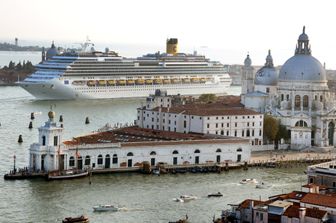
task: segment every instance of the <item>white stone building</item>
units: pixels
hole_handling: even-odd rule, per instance
[[[249,140],[252,146],[261,146],[263,141],[263,114],[241,107],[228,106],[221,103],[200,104],[198,103],[172,105],[172,97],[168,96],[157,91],[157,94],[147,98],[147,105],[138,109],[138,115],[136,123],[139,127],[157,130],[185,133],[194,133],[213,134],[218,135],[244,138]]]
[[[273,62],[270,53],[267,57],[265,66],[257,72],[254,84],[254,92],[250,98],[247,93],[242,99],[242,103],[248,108],[271,114],[280,120],[282,125],[286,126],[287,130],[290,132],[292,149],[300,149],[309,148],[313,146],[322,147],[332,147],[336,145],[335,128],[336,115],[335,104],[335,94],[329,90],[327,83],[326,73],[325,69],[317,59],[312,56],[308,37],[304,28],[302,33],[299,37],[294,56],[288,59],[282,66],[278,76],[273,66]],[[242,90],[243,94],[247,90]]]
[[[87,168],[98,169],[130,169],[140,166],[143,162],[147,161],[153,166],[159,163],[165,163],[169,165],[223,163],[244,162],[250,160],[251,149],[248,140],[240,138],[222,136],[218,135],[192,134],[188,134],[148,129],[140,128],[136,126],[127,127],[103,132],[99,132],[84,136],[76,137],[71,140],[65,141],[61,144],[63,128],[58,127],[54,119],[55,113],[49,112],[49,119],[44,126],[39,128],[39,142],[31,145],[30,150],[30,170],[50,172],[56,170],[83,169]]]

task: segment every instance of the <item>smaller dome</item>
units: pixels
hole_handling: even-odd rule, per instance
[[[50,47],[47,51],[46,56],[47,59],[52,58],[52,57],[57,55],[58,53],[58,52],[54,44],[54,42],[52,42],[51,49]]]
[[[255,84],[258,85],[270,85],[272,86],[277,85],[278,79],[278,74],[275,68],[273,67],[267,67],[265,66],[263,67],[257,71],[255,78]]]
[[[251,66],[252,62],[248,53],[247,56],[245,60],[244,61],[244,65],[247,66]]]
[[[55,116],[55,112],[51,111],[49,111],[48,114],[49,119],[53,119]]]

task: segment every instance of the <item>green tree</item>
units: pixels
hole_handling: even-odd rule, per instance
[[[199,100],[203,102],[209,103],[210,102],[216,101],[217,98],[215,94],[203,94],[199,96]]]
[[[273,141],[276,140],[279,129],[279,124],[278,120],[269,115],[265,115],[264,118],[264,127],[263,125],[264,131],[264,137],[269,140]]]
[[[279,129],[277,134],[276,139],[279,140],[283,138],[284,140],[288,140],[290,137],[288,132],[286,126],[280,124],[280,121],[279,124]]]
[[[15,63],[11,61],[10,60],[8,67],[8,69],[14,69],[15,67]]]

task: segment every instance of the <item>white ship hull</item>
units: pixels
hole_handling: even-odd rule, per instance
[[[141,98],[146,97],[151,94],[154,94],[156,89],[166,90],[168,94],[173,95],[181,94],[182,95],[199,95],[207,93],[211,94],[224,95],[226,94],[227,90],[230,86],[230,82],[205,83],[191,84],[171,84],[167,85],[163,84],[155,85],[145,85],[123,86],[114,86],[94,87],[82,86],[64,85],[63,81],[56,79],[55,79],[44,82],[18,82],[19,85],[39,100],[62,100],[85,99],[96,99],[119,98]]]

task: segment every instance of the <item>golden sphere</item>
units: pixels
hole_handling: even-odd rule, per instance
[[[55,112],[51,111],[49,111],[48,114],[49,119],[53,119],[55,116]]]

